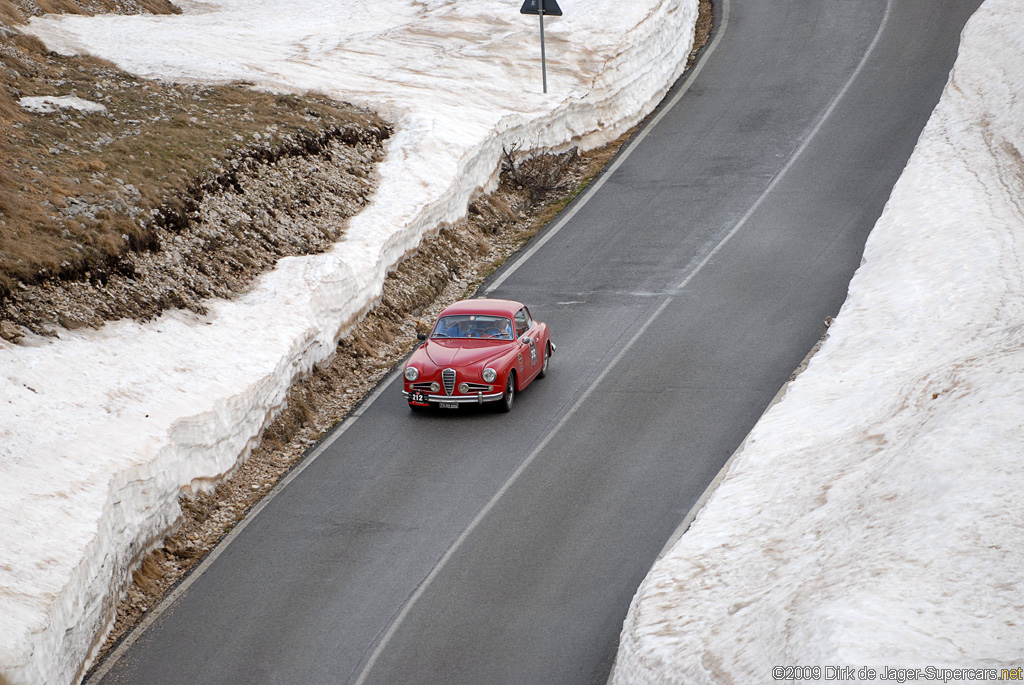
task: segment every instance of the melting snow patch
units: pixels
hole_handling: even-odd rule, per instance
[[[37,113],[51,113],[63,109],[73,109],[88,113],[106,112],[106,108],[104,105],[77,97],[70,96],[36,96],[24,97],[19,100],[19,105],[26,110]]]

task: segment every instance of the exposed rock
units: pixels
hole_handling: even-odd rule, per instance
[[[24,336],[24,332],[21,327],[9,321],[0,320],[0,337],[12,343],[18,343]]]

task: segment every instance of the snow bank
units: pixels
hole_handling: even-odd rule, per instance
[[[321,92],[382,111],[396,123],[373,204],[352,220],[346,238],[326,255],[284,259],[243,299],[212,303],[208,317],[171,312],[152,324],[116,323],[98,331],[63,331],[59,340],[37,340],[19,348],[0,341],[0,678],[16,683],[64,683],[76,681],[106,625],[129,566],[178,519],[177,493],[227,474],[283,401],[290,381],[333,353],[336,338],[379,296],[386,272],[441,223],[461,217],[472,193],[494,182],[502,146],[518,142],[524,149],[598,145],[618,136],[652,109],[681,72],[692,43],[698,0],[561,0],[564,18],[546,20],[549,95],[542,95],[537,18],[518,15],[518,4],[496,0],[365,0],[331,3],[290,0],[212,0],[186,3],[183,16],[43,17],[29,27],[55,51],[91,53],[147,77],[209,81],[248,80],[272,90]]]
[[[760,420],[722,483],[689,530],[651,572],[640,589],[625,624],[613,683],[704,683],[771,682],[775,665],[852,666],[865,682],[870,666],[882,680],[885,668],[1019,667],[1024,659],[1024,497],[1024,163],[1024,6],[1013,0],[988,0],[967,26],[952,78],[866,247],[865,260],[825,344],[777,405]]]

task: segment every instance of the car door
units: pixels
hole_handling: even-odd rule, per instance
[[[516,312],[515,319],[516,331],[520,346],[520,355],[523,361],[522,366],[524,377],[520,385],[524,386],[535,377],[541,367],[541,362],[539,355],[537,336],[537,326],[530,315],[529,311],[525,306]]]

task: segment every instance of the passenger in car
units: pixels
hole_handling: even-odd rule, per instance
[[[443,332],[444,335],[453,338],[460,338],[467,337],[463,327],[464,322],[459,320],[453,320]]]

